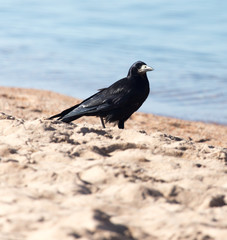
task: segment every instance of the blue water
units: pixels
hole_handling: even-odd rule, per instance
[[[192,120],[199,120],[227,124],[227,1],[219,0],[184,0],[151,0],[98,1],[54,0],[0,0],[0,85],[47,89],[83,99],[94,93],[97,89],[106,87],[121,78],[125,77],[131,64],[141,59],[156,70],[148,73],[151,89],[150,95],[140,111]]]

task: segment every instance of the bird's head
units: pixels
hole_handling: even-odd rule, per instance
[[[142,75],[146,74],[147,71],[151,71],[155,70],[153,68],[148,66],[148,65],[141,61],[138,61],[134,63],[130,68],[128,74],[128,76],[136,75],[140,74],[138,75]]]

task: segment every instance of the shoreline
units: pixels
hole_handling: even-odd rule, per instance
[[[192,121],[163,116],[160,116],[148,113],[135,112],[125,124],[125,129],[134,129],[147,131],[149,133],[153,131],[160,131],[169,134],[198,142],[206,142],[207,144],[227,147],[227,125],[224,125],[216,123],[209,123],[198,121]],[[12,87],[0,87],[1,111],[7,114],[16,116],[17,117],[28,120],[33,120],[39,118],[46,118],[80,102],[80,100],[72,97],[46,90],[31,89]],[[84,122],[94,124],[100,124],[99,119],[94,117],[83,117],[73,122],[74,123],[82,123]],[[110,124],[107,124],[107,128],[111,126]]]

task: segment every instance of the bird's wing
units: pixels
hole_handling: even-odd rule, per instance
[[[98,92],[90,97],[86,99],[74,108],[72,106],[71,111],[67,111],[65,115],[61,117],[61,120],[66,121],[71,121],[76,119],[84,115],[94,115],[100,111],[101,111],[101,109],[107,108],[107,104],[104,98],[105,94],[104,96],[103,91],[106,89],[103,89]]]
[[[74,120],[79,116],[83,115],[82,110],[83,108],[88,107],[89,109],[89,103],[90,103],[94,102],[92,101],[93,97],[97,101],[98,99],[96,95],[101,94],[99,93],[105,89],[100,89],[99,92],[86,99],[79,104],[73,106],[65,110],[58,114],[54,115],[49,118],[50,119],[58,118],[60,120],[66,119],[66,118],[70,117],[72,120],[69,121],[71,121],[73,120],[73,117],[75,117]],[[91,109],[93,107],[91,103],[90,106]]]
[[[127,104],[127,103],[130,98],[130,93],[127,88],[124,88],[123,82],[127,80],[126,78],[118,81],[112,85],[108,88],[104,88],[99,90],[100,91],[86,99],[82,102],[77,107],[73,109],[64,116],[63,115],[62,120],[71,119],[75,119],[79,117],[79,116],[88,115],[93,115],[98,114],[118,108],[120,106]]]

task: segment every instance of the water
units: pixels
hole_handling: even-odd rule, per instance
[[[190,0],[186,1],[174,0],[170,1],[164,0],[141,0],[109,1],[43,0],[0,0],[0,85],[47,89],[83,99],[94,93],[98,89],[108,86],[118,79],[125,77],[131,64],[140,59],[156,70],[148,73],[151,89],[150,95],[140,111],[186,119],[227,124],[227,2],[222,0]]]

